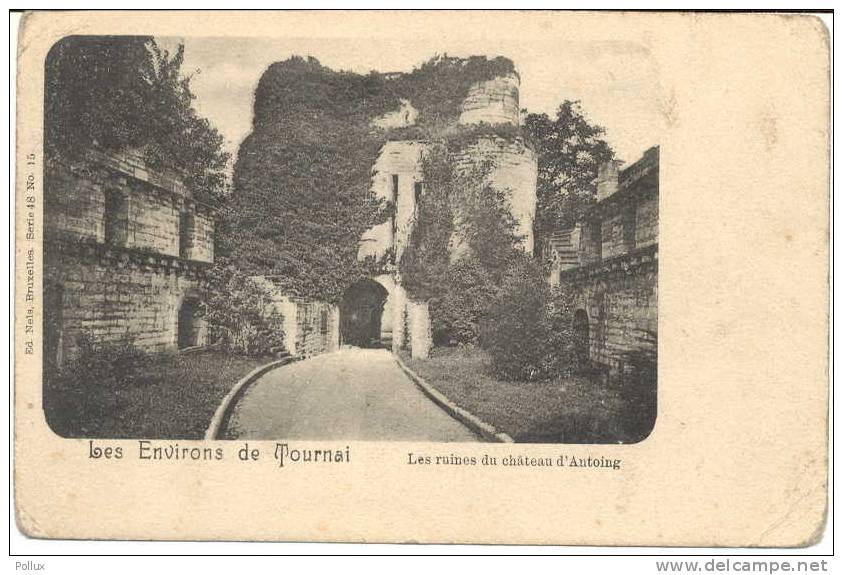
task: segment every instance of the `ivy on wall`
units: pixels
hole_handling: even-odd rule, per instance
[[[508,190],[497,189],[489,183],[488,175],[493,166],[488,162],[459,167],[454,157],[462,149],[450,147],[448,140],[442,140],[430,146],[421,160],[426,192],[421,196],[418,216],[399,264],[403,286],[412,299],[429,301],[434,340],[437,345],[478,342],[481,321],[504,273],[517,252],[522,239],[516,232],[517,222],[509,209]]]
[[[372,167],[382,146],[389,138],[430,140],[449,127],[455,126],[468,90],[474,83],[514,72],[512,62],[504,58],[473,57],[464,59],[439,55],[407,74],[387,77],[374,71],[367,75],[331,70],[312,58],[295,57],[271,65],[263,75],[256,90],[253,129],[240,148],[234,171],[232,199],[221,229],[220,250],[244,271],[270,276],[286,293],[329,302],[339,301],[347,288],[362,277],[374,273],[384,261],[357,261],[359,237],[372,226],[387,221],[392,206],[379,200],[371,191]],[[420,112],[416,127],[388,131],[374,126],[372,120],[400,108],[400,99],[409,99]]]
[[[241,145],[234,171],[232,202],[226,240],[233,262],[244,270],[270,276],[286,293],[334,303],[364,272],[357,260],[358,243],[363,231],[387,219],[387,208],[371,191],[371,168],[385,139],[369,125],[372,119],[398,105],[398,100],[384,88],[384,78],[376,74],[366,76],[329,70],[313,58],[294,58],[271,65],[262,77],[256,91],[253,130]]]
[[[455,125],[462,110],[462,105],[473,85],[499,77],[517,73],[512,61],[504,57],[488,58],[484,56],[473,56],[466,58],[453,57],[445,54],[438,55],[417,67],[412,72],[398,76],[390,82],[390,89],[399,96],[410,100],[419,112],[417,123],[422,129],[434,134],[443,132]]]

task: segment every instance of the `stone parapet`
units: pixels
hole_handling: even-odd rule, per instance
[[[45,169],[45,237],[68,242],[90,242],[107,243],[115,247],[151,251],[164,255],[206,262],[213,262],[215,215],[213,208],[192,199],[179,183],[169,177],[159,177],[153,172],[97,152],[90,152],[82,162],[53,162]]]
[[[628,273],[642,266],[649,265],[657,266],[658,258],[658,244],[652,244],[642,248],[610,258],[589,264],[563,270],[559,272],[559,284],[572,283],[592,279],[599,276],[612,273]]]
[[[176,350],[179,345],[179,313],[186,297],[194,297],[198,303],[204,291],[204,267],[196,264],[186,265],[176,259],[153,254],[110,250],[101,246],[71,246],[63,245],[46,245],[44,266],[45,274],[45,337],[54,342],[54,348],[47,351],[54,363],[61,364],[77,355],[82,337],[88,337],[96,343],[123,342],[149,352]],[[198,318],[191,318],[189,339],[192,345],[208,344],[208,335]]]
[[[87,160],[111,169],[116,172],[146,183],[182,198],[191,198],[191,193],[184,185],[182,179],[175,171],[164,168],[150,168],[142,155],[139,151],[102,152],[97,150],[88,150],[85,155]]]
[[[471,86],[463,103],[459,123],[464,125],[481,123],[496,124],[506,123],[519,126],[520,120],[519,93],[520,80],[517,74],[511,74],[475,84]]]

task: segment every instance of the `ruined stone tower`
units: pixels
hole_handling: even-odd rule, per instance
[[[530,254],[534,248],[533,223],[536,207],[537,158],[521,136],[509,137],[498,135],[484,135],[478,137],[461,151],[458,162],[467,166],[489,161],[493,168],[489,176],[491,184],[496,188],[509,191],[510,208],[518,223],[518,233],[524,237],[523,248]],[[482,124],[520,126],[519,88],[521,79],[515,73],[473,85],[463,104],[459,124],[465,126]]]
[[[396,265],[408,243],[417,212],[418,200],[424,192],[421,160],[428,144],[421,140],[388,141],[381,149],[374,167],[373,192],[394,206],[394,214],[391,220],[370,229],[362,235],[358,257],[385,258],[393,263],[386,272],[374,279],[386,289],[387,296],[381,323],[381,339],[391,342],[394,350],[406,342],[415,356],[426,356],[431,346],[429,315],[426,302],[411,301],[401,286],[401,279]],[[488,177],[492,187],[508,191],[510,208],[518,223],[518,233],[523,236],[523,247],[529,254],[533,248],[533,221],[535,214],[537,171],[537,158],[522,137],[515,135],[520,124],[519,90],[520,79],[516,72],[471,85],[463,102],[455,130],[487,125],[501,129],[478,130],[477,135],[468,138],[454,156],[457,166],[469,169],[489,161],[492,167]],[[383,128],[404,128],[414,124],[419,115],[411,100],[402,99],[400,109],[375,120],[374,124]]]

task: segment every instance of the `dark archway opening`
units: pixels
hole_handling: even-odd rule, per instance
[[[587,313],[584,310],[580,309],[574,313],[573,321],[574,359],[577,366],[581,369],[587,368],[589,355],[589,325]]]
[[[179,310],[178,319],[178,328],[177,341],[178,349],[182,349],[197,346],[199,341],[199,333],[201,328],[199,314],[199,303],[197,298],[185,298]]]
[[[340,306],[340,325],[341,343],[366,348],[378,348],[384,345],[381,339],[381,321],[384,307],[388,294],[387,290],[380,284],[370,279],[364,279],[354,284],[346,290]]]

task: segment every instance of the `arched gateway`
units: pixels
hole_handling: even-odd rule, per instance
[[[376,281],[367,278],[357,282],[347,289],[340,305],[340,329],[341,343],[366,348],[373,348],[382,347],[390,343],[383,341],[382,334],[382,324],[385,304],[389,295],[385,287]]]

